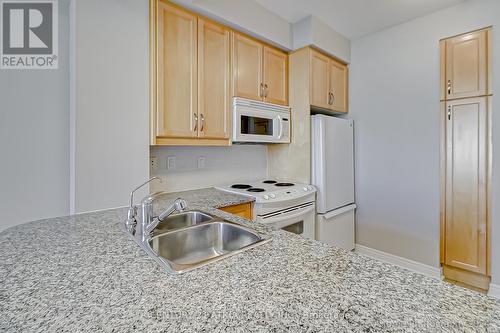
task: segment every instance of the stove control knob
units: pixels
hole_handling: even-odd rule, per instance
[[[276,195],[274,194],[270,194],[270,196],[269,194],[270,198],[274,199],[275,197],[276,199]]]
[[[269,196],[267,195],[265,195],[264,194],[263,199],[268,200],[269,200]]]
[[[305,192],[309,191],[309,188],[307,187],[303,187],[303,189]]]
[[[314,187],[309,185],[308,188],[311,192],[312,191],[314,190]]]

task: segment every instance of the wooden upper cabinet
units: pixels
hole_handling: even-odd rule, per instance
[[[233,44],[233,88],[234,96],[257,100],[262,100],[263,94],[263,82],[262,78],[263,64],[263,44],[250,38],[238,33],[234,33]]]
[[[482,30],[451,38],[446,40],[446,51],[445,59],[446,63],[445,70],[445,83],[446,87],[445,98],[448,100],[453,99],[487,95],[488,87],[488,30]]]
[[[329,99],[329,61],[330,59],[322,54],[311,49],[310,72],[310,105],[318,107],[328,109],[330,108]]]
[[[288,55],[287,53],[268,46],[251,38],[238,33],[234,33],[233,42],[233,92],[234,96],[283,105],[288,105]]]
[[[264,101],[271,103],[283,105],[288,105],[288,56],[285,52],[265,46],[263,50],[264,54],[263,58],[264,62],[263,78],[264,88]]]
[[[333,60],[330,60],[329,65],[330,88],[329,90],[331,94],[330,98],[331,104],[330,108],[336,111],[341,112],[347,112],[347,97],[348,81],[347,67],[344,65]]]
[[[198,117],[199,138],[211,139],[229,139],[230,135],[231,98],[230,83],[230,30],[224,26],[199,18],[198,23]]]
[[[338,112],[348,112],[348,70],[347,66],[323,54],[311,49],[310,62],[310,102],[311,106]]]
[[[227,146],[231,144],[231,133],[232,97],[236,96],[273,103],[288,105],[288,54],[242,34],[233,32],[230,28],[179,7],[168,0],[151,0],[150,4],[151,124],[151,145],[199,146]]]
[[[191,138],[197,137],[196,121],[197,113],[197,16],[162,2],[158,2],[156,33],[158,53],[157,60],[157,83],[156,136],[166,138],[172,137]]]

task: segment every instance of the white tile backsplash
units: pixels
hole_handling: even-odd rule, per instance
[[[170,192],[204,188],[227,183],[267,178],[267,145],[235,145],[230,147],[151,147],[151,157],[157,157],[157,170],[150,170],[151,176],[157,176],[162,178],[162,183],[155,183],[150,186],[151,192],[160,191]]]

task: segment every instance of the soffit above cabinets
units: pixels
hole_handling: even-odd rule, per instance
[[[348,38],[352,39],[390,27],[431,13],[469,0],[310,0],[306,1],[300,0],[254,0],[264,7],[292,23],[297,22],[310,15],[315,15],[332,28]]]

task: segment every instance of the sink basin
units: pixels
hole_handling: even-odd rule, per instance
[[[207,222],[214,219],[214,217],[205,213],[198,211],[189,211],[183,213],[173,214],[168,217],[164,220],[157,226],[153,232],[153,236],[159,235],[172,230],[179,229],[195,225],[202,223]]]
[[[223,221],[215,221],[206,224],[196,225],[190,227],[169,232],[153,237],[149,242],[149,246],[155,256],[173,273],[181,273],[207,264],[214,261],[233,255],[262,244],[271,239],[265,239],[253,231],[239,225]]]

